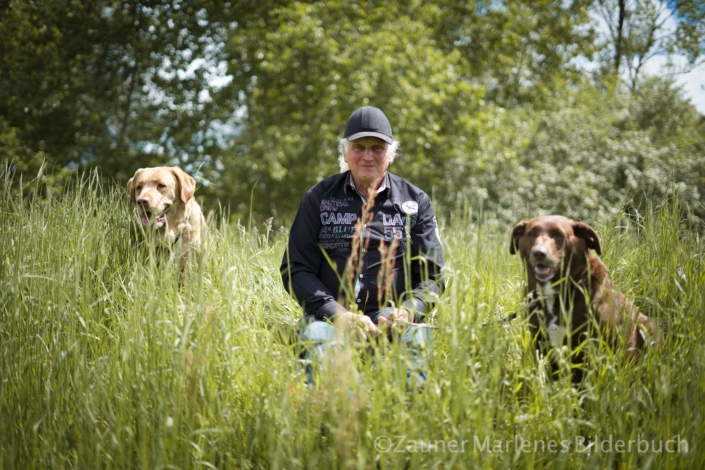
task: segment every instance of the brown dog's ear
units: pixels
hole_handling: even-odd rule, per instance
[[[513,255],[516,253],[518,246],[518,242],[520,238],[524,235],[526,226],[527,226],[527,221],[520,221],[514,228],[512,232],[510,243],[510,254]]]
[[[171,170],[178,182],[180,187],[180,198],[183,203],[187,203],[193,196],[195,192],[195,180],[191,176],[186,173],[179,167],[172,167]]]
[[[133,189],[134,181],[138,174],[140,170],[138,169],[135,173],[133,177],[127,182],[127,188],[126,186],[127,193],[132,203],[135,203],[135,195]]]
[[[576,237],[581,238],[585,241],[588,249],[594,249],[597,254],[602,255],[600,241],[598,236],[594,229],[588,225],[583,223],[577,222],[573,222],[573,231]]]

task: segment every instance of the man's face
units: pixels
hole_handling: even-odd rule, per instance
[[[348,143],[348,149],[344,156],[344,160],[348,165],[357,184],[362,184],[368,186],[378,181],[384,174],[390,162],[389,148],[389,144],[378,138],[374,137],[364,137]]]

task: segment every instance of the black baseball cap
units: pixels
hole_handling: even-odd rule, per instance
[[[390,144],[394,142],[392,135],[392,130],[388,120],[384,113],[378,108],[371,106],[364,106],[355,110],[347,121],[344,138],[349,141],[353,141],[365,137],[376,137]]]

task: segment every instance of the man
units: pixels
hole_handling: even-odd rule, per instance
[[[367,106],[355,110],[348,120],[341,144],[342,161],[349,169],[319,183],[309,190],[303,200],[292,226],[288,246],[281,267],[282,280],[286,289],[303,306],[305,327],[301,336],[305,343],[315,345],[304,353],[308,359],[317,359],[331,349],[325,347],[337,337],[334,322],[345,330],[355,330],[363,340],[380,334],[379,326],[401,324],[406,329],[401,339],[418,359],[419,348],[430,341],[430,332],[427,325],[419,324],[443,287],[441,272],[443,265],[442,250],[431,200],[423,191],[400,178],[387,172],[398,144],[393,138],[389,120],[379,108]],[[308,382],[312,381],[311,368],[307,366]]]

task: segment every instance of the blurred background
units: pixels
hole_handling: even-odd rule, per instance
[[[697,219],[705,219],[705,102],[703,56],[705,44],[705,1],[636,0],[372,1],[136,1],[21,0],[0,2],[0,155],[16,189],[39,175],[59,191],[74,175],[96,170],[105,181],[124,185],[138,167],[178,164],[198,180],[197,196],[206,210],[228,207],[232,218],[252,216],[257,220],[274,217],[274,227],[289,223],[308,187],[337,172],[337,144],[349,116],[358,106],[375,105],[387,113],[402,153],[389,169],[432,194],[440,213],[470,206],[509,221],[528,213],[555,212],[591,221],[624,209],[636,213],[646,201],[675,193]]]

